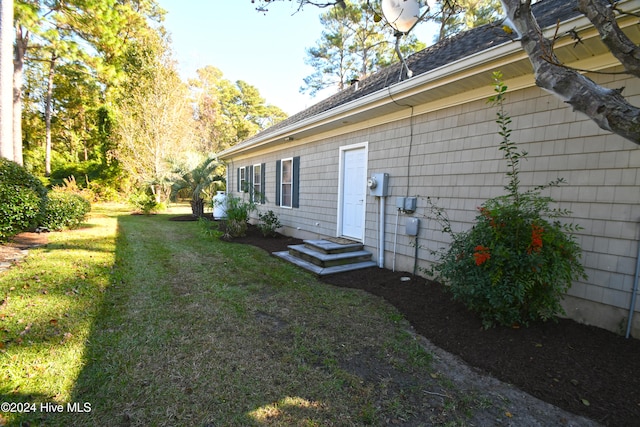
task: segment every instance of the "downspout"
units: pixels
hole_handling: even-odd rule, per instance
[[[380,214],[379,223],[379,245],[378,268],[384,268],[384,263],[385,241],[385,196],[379,196],[379,210]]]
[[[633,314],[634,314],[638,289],[638,285],[640,272],[640,239],[638,245],[637,257],[635,275],[630,306],[629,309],[628,321],[625,338],[629,338],[632,325]]]
[[[397,211],[395,227],[394,238],[394,244],[393,251],[394,257],[393,255],[392,271],[395,272],[396,255],[397,255],[396,249],[397,247],[398,224],[399,218],[400,208],[398,208]]]

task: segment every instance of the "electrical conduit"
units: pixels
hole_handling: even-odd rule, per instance
[[[384,262],[385,240],[385,196],[379,196],[379,210],[380,214],[379,223],[379,249],[378,264],[379,268],[384,268]]]

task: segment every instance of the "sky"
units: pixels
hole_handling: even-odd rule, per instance
[[[319,96],[315,98],[299,93],[304,78],[315,71],[304,63],[306,49],[316,45],[322,34],[322,28],[318,17],[325,9],[309,6],[298,12],[296,1],[282,1],[270,6],[267,14],[256,11],[256,5],[249,0],[157,0],[161,7],[167,11],[164,24],[170,34],[175,58],[178,62],[178,68],[183,79],[195,77],[197,69],[210,65],[221,70],[224,78],[233,82],[241,80],[257,88],[267,104],[275,105],[290,115],[309,107],[321,100]],[[419,23],[414,30],[421,41],[429,43],[433,37],[426,30],[427,24]]]

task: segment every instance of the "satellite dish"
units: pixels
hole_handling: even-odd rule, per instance
[[[381,5],[383,15],[389,24],[397,31],[401,33],[408,33],[413,28],[420,18],[420,6],[417,0],[382,0]]]

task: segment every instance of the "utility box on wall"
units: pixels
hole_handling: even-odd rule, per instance
[[[418,218],[410,217],[411,218],[407,218],[407,220],[405,224],[405,231],[407,235],[412,236],[417,236],[418,234],[419,228],[419,224],[420,222]]]
[[[404,213],[411,213],[415,212],[417,204],[417,197],[397,197],[396,200],[396,208]]]
[[[388,189],[389,173],[376,173],[372,174],[367,183],[371,196],[375,196],[384,197],[388,196]]]

